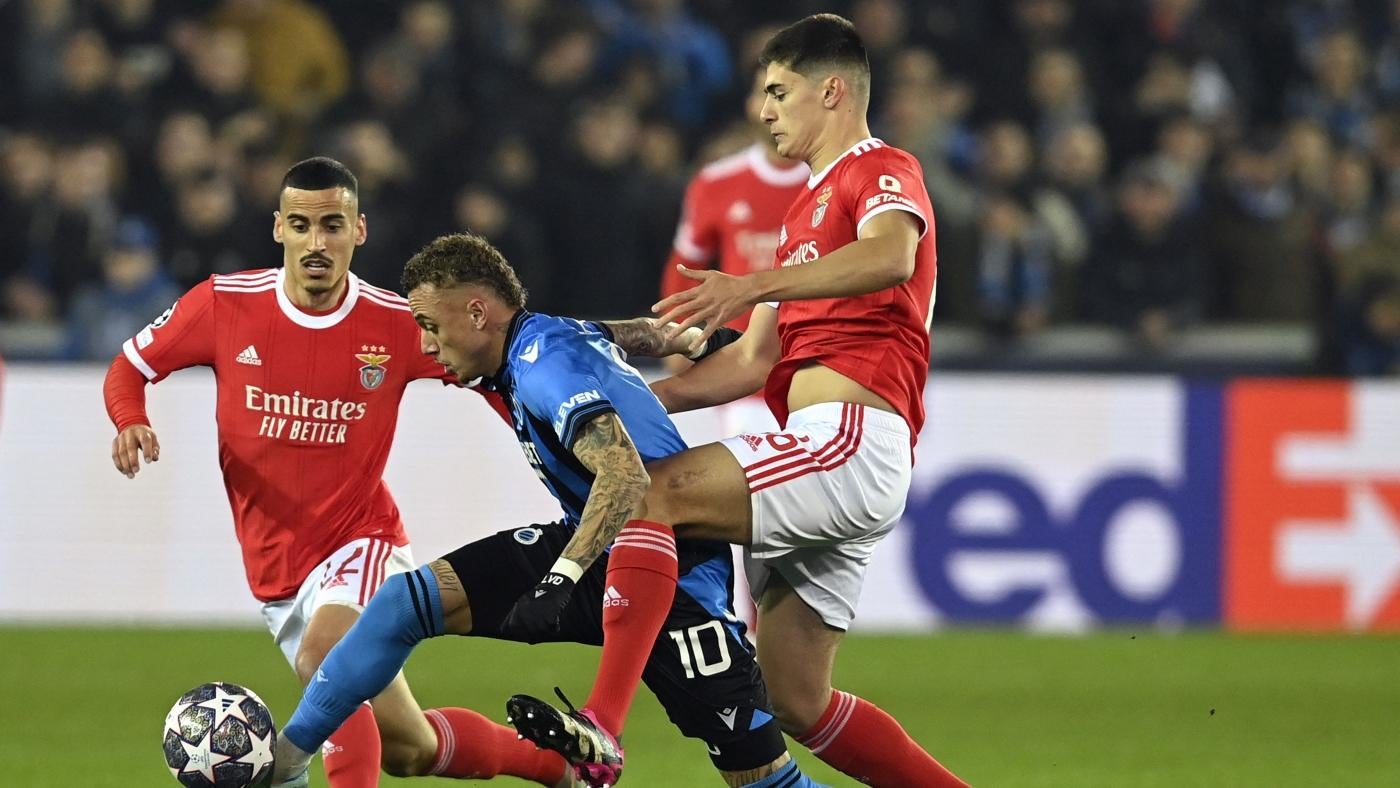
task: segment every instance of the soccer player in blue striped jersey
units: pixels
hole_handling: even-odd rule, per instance
[[[650,484],[644,464],[686,449],[684,442],[644,380],[610,340],[615,327],[528,312],[524,290],[499,252],[479,236],[460,234],[437,238],[409,261],[402,281],[422,334],[422,350],[459,376],[501,395],[526,458],[564,510],[561,522],[502,531],[385,583],[343,641],[328,656],[278,740],[275,784],[299,785],[312,753],[345,716],[390,683],[420,640],[449,633],[531,642],[566,641],[600,644],[615,620],[630,615],[656,615],[663,635],[650,646],[642,676],[683,734],[705,741],[711,760],[729,785],[786,788],[814,785],[789,757],[742,623],[731,610],[732,555],[727,545],[711,542],[682,543],[630,531],[596,561],[572,558],[597,553],[625,524]],[[513,773],[511,759],[526,757],[512,731],[480,717],[433,721],[437,740],[422,742],[411,773],[427,775],[480,763],[479,777]],[[518,724],[569,742],[574,784],[613,785],[621,775],[622,746],[585,711],[559,715],[546,705],[520,705],[514,697],[507,708]],[[660,604],[629,592],[629,573],[669,571],[677,593]],[[545,617],[527,614],[536,602],[558,614]],[[570,597],[562,608],[550,600],[556,593]]]

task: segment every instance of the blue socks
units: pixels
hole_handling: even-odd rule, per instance
[[[799,769],[796,760],[791,760],[777,772],[749,785],[744,788],[827,788],[808,777]]]
[[[291,742],[307,753],[314,753],[357,709],[361,703],[376,696],[387,687],[402,668],[412,650],[421,640],[443,634],[444,622],[439,590],[433,572],[425,565],[414,571],[390,576],[374,595],[355,624],[328,654],[311,682],[305,689],[300,703],[281,733]]]

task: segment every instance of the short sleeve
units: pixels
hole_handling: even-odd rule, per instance
[[[540,420],[549,423],[563,446],[571,449],[579,428],[598,415],[615,410],[590,362],[589,355],[603,351],[580,340],[575,348],[573,343],[540,350],[536,360],[518,374],[515,395],[526,410]]]
[[[212,365],[214,361],[216,337],[215,300],[211,278],[194,287],[122,346],[123,354],[150,382],[157,382],[177,370],[193,366]]]
[[[914,158],[900,151],[886,147],[873,150],[858,158],[847,179],[847,183],[851,190],[852,208],[857,238],[867,222],[876,216],[892,210],[906,211],[917,217],[921,225],[920,238],[927,234],[932,225],[932,212],[923,177],[922,169]]]

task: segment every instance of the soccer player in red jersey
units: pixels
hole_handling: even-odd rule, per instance
[[[898,522],[910,486],[914,440],[924,420],[922,393],[928,372],[929,328],[936,277],[933,213],[917,159],[870,136],[866,118],[871,78],[864,46],[849,20],[820,13],[775,33],[763,50],[766,99],[761,112],[782,156],[806,161],[813,173],[781,224],[775,269],[738,276],[719,271],[683,271],[700,284],[658,303],[659,326],[678,321],[670,335],[704,324],[698,344],[725,323],[753,307],[748,330],[740,340],[653,389],[671,413],[711,406],[761,390],[783,431],[741,435],[651,463],[649,492],[622,534],[635,529],[655,542],[673,529],[684,537],[725,540],[747,546],[750,582],[759,601],[758,652],[782,728],[832,766],[868,784],[880,786],[959,786],[963,783],[918,745],[890,715],[864,699],[831,688],[832,670],[839,645],[852,619],[863,577],[877,542]],[[655,604],[663,614],[674,590],[674,559],[668,567],[658,558],[653,568],[615,581],[634,604],[625,611],[604,611],[605,642],[596,682],[582,713],[554,713],[577,741],[619,735],[642,664],[657,634]]]
[[[414,379],[456,380],[449,371],[419,350],[419,330],[405,298],[362,281],[349,271],[353,251],[367,239],[366,217],[358,211],[357,182],[349,169],[329,158],[313,158],[294,165],[285,176],[272,234],[283,247],[283,267],[214,276],[195,287],[122,347],[108,371],[104,392],[108,412],[117,429],[111,454],[117,470],[134,478],[142,460],[158,461],[161,447],[146,415],[144,387],[188,366],[209,366],[216,373],[219,459],[250,586],[276,642],[304,684],[311,683],[324,656],[355,622],[365,604],[388,575],[415,569],[400,514],[382,478],[404,389]],[[499,773],[521,776],[549,786],[574,784],[563,759],[515,739],[514,732],[466,709],[435,709],[424,716],[401,673],[371,705],[361,706],[322,749],[331,788],[377,787],[381,765],[391,774],[487,777]],[[479,751],[480,757],[438,758],[444,747]]]
[[[709,267],[717,261],[718,270],[737,276],[770,268],[778,244],[779,226],[786,210],[803,188],[810,172],[804,164],[779,157],[766,128],[758,120],[763,101],[763,69],[759,69],[745,110],[757,141],[743,150],[710,163],[697,173],[687,187],[679,226],[661,284],[663,298],[690,288],[696,283],[680,272],[688,267]],[[728,322],[729,327],[743,331],[749,321],[747,312]]]

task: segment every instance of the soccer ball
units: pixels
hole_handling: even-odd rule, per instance
[[[269,783],[273,765],[273,749],[276,738],[276,730],[270,710],[255,693],[235,684],[215,682],[201,685],[183,694],[171,709],[164,722],[163,747],[166,762],[171,772],[180,783],[191,788],[248,788]]]

